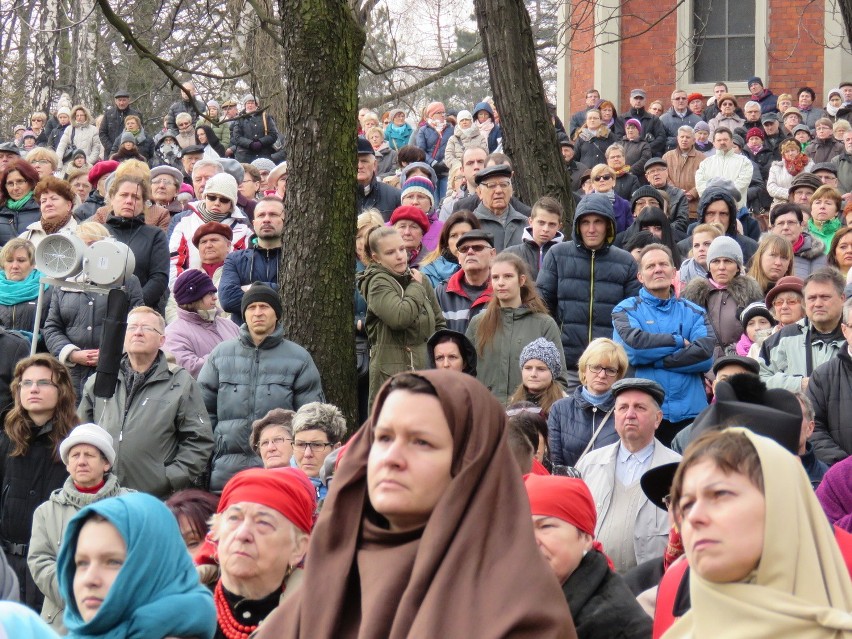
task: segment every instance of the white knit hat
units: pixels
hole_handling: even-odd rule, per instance
[[[71,449],[78,444],[88,444],[93,446],[102,452],[111,466],[114,464],[116,454],[113,445],[113,437],[103,428],[93,423],[86,423],[77,426],[70,433],[60,444],[60,457],[64,464],[68,464],[69,456]]]
[[[238,195],[238,186],[234,177],[227,173],[221,173],[213,176],[206,182],[204,194],[214,194],[226,197],[236,206]]]

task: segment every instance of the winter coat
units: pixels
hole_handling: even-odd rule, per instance
[[[164,231],[168,231],[171,220],[171,215],[168,209],[158,204],[150,203],[145,207],[143,214],[146,225],[160,228]],[[107,220],[113,213],[112,208],[110,204],[106,204],[98,209],[91,217],[91,220],[105,225]]]
[[[274,146],[278,138],[278,131],[274,119],[264,111],[256,111],[252,113],[241,116],[232,123],[231,134],[231,143],[236,147],[235,158],[242,163],[249,163],[258,158],[270,158],[275,151]],[[254,142],[260,142],[260,148],[250,148]]]
[[[278,290],[278,270],[281,258],[281,248],[268,249],[260,248],[256,244],[243,250],[233,252],[226,256],[218,289],[219,302],[223,310],[231,314],[232,321],[239,327],[243,322],[241,308],[243,293],[242,286],[249,285],[256,281],[264,283],[276,291]]]
[[[667,163],[669,182],[694,198],[688,202],[689,218],[694,219],[697,215],[697,208],[699,195],[696,187],[695,176],[700,164],[707,157],[702,153],[694,148],[685,154],[676,148],[663,155],[663,160]]]
[[[57,149],[61,138],[63,134],[70,124],[62,125],[58,124],[53,128],[52,128],[48,136],[48,147],[54,150]],[[63,156],[59,156],[61,162]]]
[[[388,222],[394,210],[401,205],[401,190],[379,181],[374,175],[372,182],[366,187],[358,185],[356,195],[356,216],[369,208],[375,208],[379,210],[382,215],[385,222]]]
[[[830,360],[847,346],[839,330],[830,336],[812,336],[812,329],[806,317],[793,324],[786,326],[763,342],[760,354],[761,369],[760,374],[761,379],[770,388],[784,388],[792,392],[800,391],[802,379],[806,377],[810,378],[814,370],[820,365]]]
[[[41,220],[29,224],[18,237],[28,240],[36,247],[49,235],[43,229]],[[73,233],[77,226],[77,220],[72,215],[65,224],[53,233]]]
[[[4,205],[0,210],[0,246],[5,245],[8,241],[17,237],[31,224],[39,221],[41,215],[40,206],[33,195],[19,211],[14,211]]]
[[[211,490],[219,492],[234,474],[247,468],[261,466],[261,460],[249,444],[252,422],[262,417],[272,408],[283,408],[295,411],[307,403],[325,401],[319,373],[308,351],[297,344],[284,338],[284,331],[281,324],[257,346],[252,339],[247,327],[243,323],[238,337],[221,343],[214,348],[199,374],[199,383],[205,405],[212,421],[215,444],[212,460]]]
[[[674,423],[695,417],[707,404],[702,375],[712,367],[715,342],[714,329],[708,316],[700,307],[689,301],[672,296],[664,300],[656,297],[643,287],[638,296],[622,301],[612,312],[614,332],[613,339],[624,347],[635,376],[656,381],[667,391],[661,408],[665,419]]]
[[[36,509],[33,518],[32,534],[27,560],[31,573],[36,584],[45,595],[41,616],[56,633],[65,634],[62,616],[65,607],[65,603],[60,593],[57,575],[57,559],[67,525],[70,521],[83,507],[100,500],[125,494],[133,491],[120,487],[115,476],[111,473],[106,475],[104,485],[94,494],[80,492],[76,487],[72,478],[68,477],[62,487],[52,492],[49,498]]]
[[[103,328],[106,317],[108,295],[92,291],[85,292],[63,287],[58,287],[53,290],[51,303],[43,330],[43,335],[48,351],[69,368],[69,373],[78,398],[81,396],[85,381],[95,372],[95,368],[72,363],[69,358],[74,351],[100,348]],[[126,288],[129,300],[129,309],[144,304],[143,291],[138,279],[133,275],[128,281]]]
[[[764,89],[762,93],[757,97],[752,94],[751,99],[757,101],[761,106],[761,113],[763,114],[771,112],[777,112],[777,105],[778,97],[772,93],[772,91],[768,89]]]
[[[614,407],[615,398],[611,397],[596,407],[583,397],[583,386],[577,386],[571,395],[555,402],[551,407],[548,417],[548,441],[551,459],[554,465],[575,466],[581,455],[590,441],[595,431],[607,417],[590,450],[595,450],[616,442],[620,439],[615,429],[615,419],[613,414],[607,415]]]
[[[88,380],[77,412],[82,422],[96,422],[112,435],[116,451],[116,459],[113,471],[122,486],[151,494],[162,499],[200,482],[213,449],[213,435],[200,388],[187,371],[178,366],[170,367],[164,354],[160,352],[146,375],[143,383],[133,395],[128,398],[127,381],[123,365],[119,371],[113,398],[105,399],[94,395],[95,377]]]
[[[543,246],[539,246],[533,239],[532,232],[532,227],[528,226],[524,230],[521,243],[507,248],[503,252],[512,253],[519,256],[528,265],[533,281],[537,278],[541,265],[550,249],[554,246],[563,242],[565,238],[563,232],[557,232],[557,235],[549,242]]]
[[[177,319],[167,325],[165,332],[165,339],[163,350],[174,355],[176,363],[187,370],[193,378],[197,379],[202,367],[215,346],[224,341],[238,337],[240,328],[232,321],[226,317],[220,316],[211,322],[204,319],[196,312],[187,311],[181,308],[177,308]]]
[[[188,113],[192,117],[206,112],[206,106],[202,100],[197,96],[192,96],[191,100],[185,100],[181,95],[181,99],[174,102],[170,106],[166,116],[166,127],[177,131],[176,118],[182,112]]]
[[[642,138],[650,145],[653,157],[661,157],[666,150],[666,130],[659,118],[643,108],[639,109],[632,109],[620,115],[622,121],[626,123],[628,119],[636,119],[640,121]]]
[[[31,342],[16,331],[7,330],[0,323],[0,419],[5,420],[6,413],[11,409],[13,402],[10,386],[17,362],[29,356]],[[2,566],[0,566],[0,598],[2,595]]]
[[[804,279],[813,272],[827,265],[827,259],[825,246],[821,240],[813,237],[807,233],[802,233],[803,243],[794,253],[793,275]]]
[[[575,159],[580,162],[589,167],[593,167],[598,164],[606,164],[606,160],[605,153],[608,148],[617,141],[616,137],[607,127],[603,126],[593,136],[590,131],[584,127],[579,130],[575,140]]]
[[[107,108],[98,130],[99,139],[103,150],[104,160],[108,156],[116,139],[119,139],[125,128],[125,118],[130,115],[134,115],[140,118],[140,121],[144,121],[140,112],[130,107],[122,111],[118,110],[114,105]],[[75,136],[75,145],[79,145]]]
[[[0,305],[0,326],[10,330],[23,331],[30,333],[34,333],[35,315],[38,301],[37,297],[29,301],[25,301],[14,305]],[[49,286],[44,290],[43,299],[43,305],[40,328],[43,328],[47,318],[54,288],[53,286]]]
[[[837,166],[838,184],[838,188],[842,194],[852,192],[852,156],[843,151],[833,160]]]
[[[458,262],[452,262],[442,255],[425,265],[421,263],[420,270],[425,276],[429,278],[431,285],[437,290],[439,286],[446,283],[454,274],[460,270],[460,266]]]
[[[394,175],[398,167],[398,163],[397,152],[393,150],[384,142],[375,153],[378,162],[376,170],[376,174],[380,178],[387,176]]]
[[[806,155],[810,157],[815,164],[830,162],[833,158],[841,153],[845,150],[844,144],[831,136],[828,140],[821,140],[816,138],[809,144],[805,150]]]
[[[401,147],[409,144],[413,135],[414,129],[407,121],[401,127],[397,127],[391,123],[385,128],[384,135],[386,141],[393,150],[398,151]]]
[[[488,141],[482,134],[476,124],[472,124],[467,130],[456,127],[453,133],[447,142],[444,157],[444,161],[450,171],[455,166],[460,166],[462,162],[462,158],[465,151],[470,148],[480,148],[484,150],[488,153]]]
[[[537,279],[537,287],[562,333],[562,344],[567,365],[574,370],[580,356],[591,341],[598,337],[612,337],[612,309],[621,301],[637,294],[641,286],[637,278],[637,265],[631,254],[612,245],[616,235],[615,219],[611,219],[606,241],[602,249],[590,250],[582,243],[578,229],[579,216],[575,217],[572,239],[553,247],[546,255]]]
[[[92,190],[84,202],[74,209],[74,218],[81,222],[86,220],[94,215],[98,210],[106,205],[106,201],[97,190]]]
[[[485,309],[493,294],[489,277],[486,288],[474,301],[469,298],[464,288],[463,283],[465,275],[460,268],[446,283],[439,286],[436,290],[436,297],[448,329],[461,333],[465,332],[472,318]]]
[[[739,274],[730,281],[725,289],[717,289],[710,284],[709,278],[692,280],[681,293],[682,298],[691,302],[705,310],[715,336],[715,349],[714,358],[727,354],[735,354],[733,350],[744,331],[739,318],[745,307],[754,302],[763,300],[765,296],[759,284],[748,275]]]
[[[666,151],[675,149],[677,146],[678,129],[682,126],[689,126],[694,128],[697,123],[702,121],[701,118],[693,113],[687,108],[685,115],[680,115],[675,111],[674,107],[671,107],[659,118],[666,132]]]
[[[745,123],[744,119],[736,115],[729,117],[727,117],[720,112],[707,122],[710,128],[710,135],[709,140],[713,141],[716,128],[726,127],[733,132],[736,128],[743,127]]]
[[[703,196],[708,187],[709,180],[714,177],[723,177],[733,181],[741,196],[737,203],[737,209],[746,206],[748,188],[751,183],[753,175],[753,164],[748,158],[733,151],[723,153],[716,153],[708,157],[701,162],[695,176],[695,183],[699,194]]]
[[[485,314],[481,313],[472,319],[466,331],[466,336],[475,345],[477,352],[477,379],[485,385],[500,402],[504,405],[522,382],[519,361],[522,350],[535,339],[543,337],[558,346],[560,337],[559,328],[549,315],[542,313],[536,313],[525,307],[499,309],[502,321],[501,327],[495,334],[490,342],[482,349],[479,345],[478,329]],[[565,358],[561,356],[562,374],[554,380],[560,383],[564,389],[567,385]]]
[[[422,282],[416,282],[408,271],[401,276],[378,264],[370,264],[358,278],[358,288],[367,302],[366,327],[371,347],[369,396],[371,404],[381,386],[389,377],[398,372],[418,370],[426,367],[428,359],[426,342],[434,332],[447,326],[433,289],[427,278]]]
[[[598,515],[595,536],[597,537],[607,516],[620,516],[617,512],[609,513],[615,479],[615,467],[620,441],[591,452],[582,459],[577,467],[593,496],[597,507]],[[643,493],[639,497],[641,502],[633,528],[634,547],[637,564],[662,555],[667,545],[670,527],[667,512],[654,505]],[[655,438],[653,452],[649,469],[668,463],[680,461],[681,456],[665,446]]]
[[[169,266],[169,255],[168,240],[161,228],[147,225],[143,214],[131,219],[110,215],[105,224],[111,233],[118,241],[128,245],[133,252],[136,262],[134,272],[142,287],[144,304],[158,310],[162,315],[166,306],[164,294],[167,290]]]
[[[751,153],[751,156],[760,169],[760,174],[764,182],[767,183],[769,178],[769,173],[772,163],[779,160],[778,155],[775,150],[764,144],[757,153]]]
[[[427,124],[420,127],[417,132],[415,140],[415,145],[423,150],[426,154],[426,163],[434,168],[439,177],[447,176],[448,172],[448,167],[444,161],[447,143],[454,132],[454,128],[451,124],[447,123],[443,130],[439,133],[436,129]]]
[[[493,127],[488,135],[487,141],[488,147],[487,149],[488,153],[493,153],[501,144],[503,135],[501,125],[495,122]],[[492,122],[494,122],[494,117],[493,110],[488,102],[481,102],[476,104],[472,113],[475,124],[477,121],[477,113],[483,110],[487,112],[491,118]],[[585,114],[582,120],[585,121]]]
[[[528,223],[528,218],[512,207],[511,202],[501,216],[496,215],[484,205],[481,201],[474,211],[474,215],[480,220],[482,230],[491,233],[494,239],[494,247],[498,253],[507,247],[517,245],[521,243],[524,231]]]
[[[630,141],[625,138],[620,141],[625,150],[624,156],[625,158],[625,163],[631,167],[631,172],[639,181],[644,180],[644,165],[652,156],[650,145],[646,141],[642,140]],[[625,199],[630,199],[631,194]]]
[[[772,163],[769,170],[769,175],[766,187],[769,195],[773,197],[773,205],[775,205],[787,202],[789,188],[794,178],[787,170],[783,159]],[[810,172],[813,170],[814,162],[810,160],[802,172]]]
[[[579,639],[649,639],[652,631],[652,620],[636,600],[621,576],[609,569],[606,555],[596,550],[592,550],[586,553],[575,570],[568,578],[562,586]]]
[[[830,465],[842,460],[852,454],[852,422],[849,417],[852,413],[852,358],[849,353],[848,344],[838,350],[837,355],[814,369],[808,384],[807,393],[814,406],[814,431],[810,439],[818,458]]]
[[[740,233],[737,228],[737,218],[739,210],[732,197],[723,189],[714,186],[706,189],[699,200],[698,209],[698,219],[696,225],[704,222],[705,212],[709,205],[718,200],[724,201],[728,205],[729,217],[728,227],[725,234],[733,239],[739,244],[743,254],[744,265],[748,265],[758,246],[757,242],[751,238]],[[692,249],[691,225],[686,238],[680,241],[677,246],[682,255],[688,255]]]
[[[614,187],[614,189],[617,195],[628,201],[632,199],[633,192],[641,186],[640,181],[633,172],[627,172],[617,177]]]

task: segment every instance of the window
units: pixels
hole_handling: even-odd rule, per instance
[[[729,81],[745,81],[754,74],[755,60],[755,0],[693,0],[693,23],[692,27],[693,49],[693,81],[697,83],[714,82],[720,78]]]

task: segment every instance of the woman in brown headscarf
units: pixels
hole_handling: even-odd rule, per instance
[[[384,385],[376,399],[371,418],[351,440],[343,456],[327,500],[313,534],[306,561],[304,586],[292,599],[278,608],[259,629],[258,638],[307,637],[313,639],[451,637],[538,639],[577,637],[558,583],[536,548],[522,480],[506,442],[505,411],[484,386],[469,376],[444,369],[397,374]]]

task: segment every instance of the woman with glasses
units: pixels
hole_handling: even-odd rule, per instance
[[[780,331],[783,327],[797,322],[805,317],[803,290],[804,279],[794,276],[787,276],[778,280],[775,285],[766,295],[765,303],[778,322],[772,333]]]
[[[616,233],[620,233],[630,227],[634,220],[629,201],[618,195],[615,189],[616,185],[616,174],[614,170],[606,164],[597,164],[591,170],[591,176],[592,192],[605,195],[613,204],[616,227]]]
[[[26,159],[35,169],[40,179],[55,174],[58,170],[60,165],[60,161],[59,157],[52,149],[37,147],[27,153]]]
[[[30,119],[31,124],[30,128],[35,138],[35,146],[46,146],[48,143],[48,133],[46,128],[47,116],[45,112],[34,112]]]
[[[628,367],[627,354],[622,346],[607,338],[597,338],[591,342],[579,358],[578,365],[580,384],[571,395],[554,403],[548,417],[548,436],[551,459],[554,465],[575,466],[584,453],[613,443],[618,440],[612,413],[615,403],[611,391],[613,384],[624,377]]]
[[[606,164],[605,151],[616,142],[616,137],[602,121],[601,111],[595,109],[591,109],[586,112],[586,121],[583,127],[577,129],[574,136],[575,144],[575,161],[591,167],[600,164]]]
[[[61,443],[79,422],[76,412],[76,395],[67,368],[50,355],[39,354],[18,361],[11,385],[14,406],[6,417],[4,430],[0,435],[0,479],[2,483],[2,501],[0,505],[0,544],[11,566],[17,575],[20,586],[20,601],[39,611],[44,600],[27,567],[27,555],[32,529],[33,515],[36,508],[49,498],[51,492],[62,487],[68,475],[59,453]]]
[[[300,407],[293,417],[292,426],[293,436],[292,443],[294,459],[297,467],[307,475],[316,490],[317,500],[325,500],[328,490],[323,471],[324,463],[331,453],[339,448],[346,434],[346,423],[339,409],[334,405],[317,402],[312,402]]]
[[[265,416],[253,422],[249,442],[250,446],[260,457],[265,469],[284,467],[289,467],[293,453],[293,419],[296,413],[290,409],[273,408]]]
[[[39,175],[34,166],[22,159],[14,159],[0,176],[0,198],[2,198],[2,207],[0,207],[0,245],[4,245],[10,240],[16,237],[30,224],[38,221],[41,215],[39,203],[34,197],[35,186],[40,179]]]

